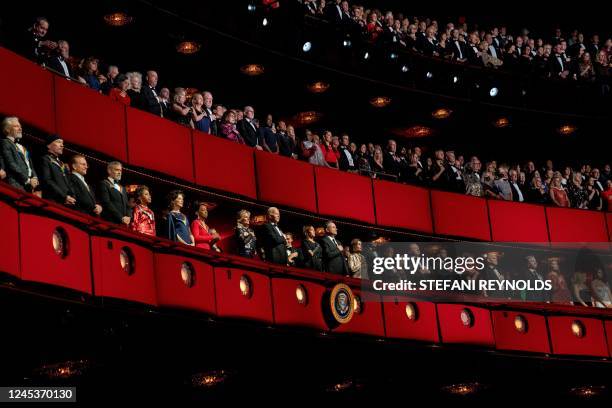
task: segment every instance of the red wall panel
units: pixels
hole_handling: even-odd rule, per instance
[[[499,200],[487,200],[492,232],[492,240],[502,242],[548,242],[548,234],[545,211],[543,206]]]
[[[486,309],[458,304],[437,304],[437,310],[440,328],[441,339],[443,343],[456,343],[485,346],[494,346],[495,342],[490,311]],[[467,309],[473,314],[473,325],[470,327],[463,324],[460,316],[463,309]]]
[[[2,89],[2,98],[0,98],[0,114],[10,116],[18,116],[22,122],[33,126],[49,133],[55,133],[55,111],[53,99],[53,81],[52,74],[33,63],[5,49],[0,47],[0,89]]]
[[[148,249],[128,242],[110,238],[93,236],[91,240],[92,254],[92,264],[94,275],[94,292],[96,296],[108,297],[143,303],[157,306],[154,260],[153,252]],[[130,276],[121,268],[120,253],[125,246],[133,253],[134,263],[134,271]]]
[[[0,271],[20,278],[19,228],[19,216],[16,210],[5,203],[0,201]]]
[[[311,164],[276,155],[261,151],[255,151],[256,172],[258,191],[258,197],[260,200],[301,209],[306,210],[313,213],[317,211],[316,204],[316,198],[313,167]]]
[[[24,213],[20,215],[21,255],[22,279],[61,286],[87,293],[92,293],[90,261],[89,237],[87,233],[68,224],[49,218]],[[54,250],[52,241],[53,233],[58,226],[65,231],[67,238],[67,251],[64,257],[59,256]]]
[[[604,213],[600,212],[575,209],[547,207],[546,212],[547,216],[551,242],[608,242],[609,238],[605,222]]]
[[[194,181],[192,137],[190,129],[149,113],[132,108],[127,108],[128,159],[130,164],[170,175],[190,182]]]
[[[607,226],[609,241],[612,241],[612,212],[606,212],[606,216]]]
[[[233,268],[214,268],[217,305],[217,312],[220,317],[240,318],[263,321],[270,324],[273,323],[273,309],[271,297],[270,278],[265,275]],[[240,280],[243,275],[246,275],[250,281],[251,289],[251,297],[243,296],[240,286]]]
[[[195,180],[197,184],[248,197],[253,199],[257,198],[256,191],[255,173],[253,149],[248,147],[200,132],[193,131],[195,170]]]
[[[608,344],[608,351],[610,356],[612,357],[612,320],[606,320],[605,323],[606,336]]]
[[[408,299],[403,298],[397,299],[386,298],[383,305],[385,320],[386,333],[387,337],[424,341],[437,343],[439,340],[437,321],[436,307],[434,303],[418,301],[412,302]],[[409,320],[406,314],[406,305],[410,302],[416,307],[416,320]]]
[[[375,180],[373,182],[377,224],[385,226],[405,228],[412,230],[433,233],[431,214],[429,191],[424,188],[396,183],[387,181]]]
[[[434,224],[434,230],[436,234],[440,234],[471,238],[482,240],[491,240],[490,233],[486,201],[482,198],[453,193],[432,190],[431,195]]]
[[[373,195],[372,188],[372,183],[371,178],[343,172],[333,169],[325,168],[317,166],[315,170],[316,183],[319,213],[323,215],[351,218],[373,224],[375,224]]]
[[[215,300],[214,275],[213,268],[211,265],[196,260],[176,255],[164,254],[155,254],[155,263],[157,298],[159,306],[163,306],[177,308],[182,308],[204,312],[210,314],[216,313]],[[194,275],[193,285],[189,288],[184,282],[181,276],[181,269],[184,262],[188,262],[193,267]]]
[[[362,302],[362,308],[361,313],[354,313],[350,322],[341,325],[333,329],[334,332],[343,333],[349,333],[362,334],[381,337],[385,337],[385,329],[383,319],[382,303],[379,301],[370,301],[366,302]],[[351,288],[354,295],[359,296],[363,299],[360,289],[355,288]],[[328,302],[326,302],[325,307],[330,308]],[[370,297],[374,295],[371,293]]]
[[[532,352],[545,353],[550,353],[550,346],[548,338],[548,332],[545,317],[537,314],[509,311],[492,311],[494,327],[496,348],[502,350],[511,350]],[[527,323],[527,330],[521,333],[515,329],[515,319],[518,315],[522,316]]]
[[[606,339],[603,322],[598,319],[567,316],[549,316],[548,321],[552,345],[552,350],[554,354],[570,355],[578,355],[604,357],[608,357],[608,346],[606,343]],[[584,337],[580,338],[574,335],[572,331],[572,322],[578,320],[585,326],[585,332]]]
[[[57,131],[65,141],[88,148],[125,162],[127,158],[125,109],[122,104],[112,101],[109,97],[102,95],[83,85],[72,82],[61,77],[55,75],[55,94]]]
[[[275,323],[279,325],[294,325],[322,330],[328,329],[321,307],[322,302],[325,292],[325,287],[321,284],[298,280],[299,279],[275,278],[272,281],[272,290],[274,302],[274,311]],[[296,292],[298,285],[302,285],[306,291],[307,297],[307,303],[301,304],[297,301]]]

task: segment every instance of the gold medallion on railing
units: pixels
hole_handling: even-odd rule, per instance
[[[349,286],[340,282],[331,290],[329,302],[331,313],[336,322],[341,324],[345,324],[351,321],[354,313],[354,296]]]

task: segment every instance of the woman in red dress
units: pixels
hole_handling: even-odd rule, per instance
[[[217,232],[209,227],[206,222],[208,215],[206,203],[199,203],[197,206],[196,218],[191,225],[191,231],[195,241],[195,246],[199,248],[221,252],[220,248],[216,244],[220,238]]]
[[[138,187],[136,191],[136,198],[137,204],[134,208],[132,218],[129,227],[132,231],[139,232],[146,235],[156,236],[155,217],[153,211],[148,206],[152,200],[148,187],[143,185]]]
[[[130,107],[131,99],[127,93],[128,87],[129,89],[130,82],[127,76],[123,74],[119,74],[117,78],[114,86],[110,91],[109,96],[112,100],[123,104]]]

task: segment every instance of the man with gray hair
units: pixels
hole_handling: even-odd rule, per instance
[[[158,76],[157,72],[151,70],[147,72],[146,77],[145,84],[142,85],[141,91],[144,104],[144,109],[149,112],[157,116],[161,117],[162,113],[160,102],[156,89],[158,81]]]
[[[280,221],[280,213],[277,207],[270,207],[267,211],[267,222],[261,228],[257,237],[257,242],[261,247],[265,260],[271,262],[284,265],[287,265],[288,261],[286,249],[287,245],[285,236],[278,226],[278,222]]]
[[[0,173],[0,178],[7,178],[6,182],[19,189],[31,192],[38,187],[39,183],[29,151],[20,143],[22,136],[22,129],[18,117],[7,117],[1,123],[2,132],[5,137],[1,142],[0,148],[4,170]],[[3,177],[2,172],[6,173]]]
[[[120,183],[122,175],[122,164],[116,161],[108,162],[107,169],[107,173],[108,177],[101,182],[99,188],[99,194],[100,202],[103,208],[102,217],[108,221],[126,226],[130,224],[130,219],[127,194],[125,189]]]

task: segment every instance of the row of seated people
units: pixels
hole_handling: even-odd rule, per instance
[[[602,47],[598,33],[592,33],[587,41],[584,33],[576,29],[564,34],[561,28],[557,28],[548,36],[542,35],[525,28],[511,34],[506,26],[491,26],[488,30],[484,30],[475,22],[470,30],[466,21],[449,22],[441,27],[437,20],[428,18],[407,16],[400,12],[387,11],[383,13],[376,8],[366,9],[360,4],[351,4],[346,0],[304,0],[304,14],[326,19],[358,38],[363,38],[365,42],[380,44],[430,56],[478,66],[496,68],[502,66],[512,71],[544,77],[590,81],[598,80],[609,82],[612,69],[612,39],[608,38]]]
[[[92,89],[107,94],[114,100],[149,112],[154,115],[171,119],[180,124],[270,153],[307,161],[313,164],[368,175],[372,177],[426,186],[483,197],[594,210],[612,209],[612,175],[609,163],[603,164],[603,171],[591,163],[582,164],[581,168],[564,167],[555,169],[549,159],[539,171],[531,160],[523,166],[502,164],[494,160],[488,161],[483,169],[479,158],[475,155],[466,161],[463,155],[455,155],[454,151],[438,149],[428,156],[423,154],[423,148],[418,146],[404,146],[400,148],[394,140],[389,140],[385,147],[370,142],[358,144],[351,141],[348,134],[335,135],[329,130],[322,130],[319,134],[306,129],[302,138],[297,138],[294,127],[281,120],[275,122],[269,113],[261,123],[256,117],[254,108],[248,105],[242,109],[228,109],[220,104],[213,104],[213,96],[209,91],[187,95],[185,88],[175,88],[171,101],[169,88],[158,89],[158,74],[154,71],[147,71],[144,84],[140,72],[121,74],[117,66],[109,65],[106,75],[99,75],[97,58],[90,57],[82,62],[85,72],[76,77]],[[49,25],[46,19],[39,18],[29,32],[36,39],[28,42],[27,55],[69,77],[75,77],[70,66],[69,46],[67,41],[44,41]]]
[[[16,188],[35,193],[44,198],[93,216],[100,216],[107,221],[121,225],[133,231],[152,236],[158,235],[179,243],[222,253],[220,234],[208,224],[208,204],[199,200],[192,208],[194,216],[191,222],[185,212],[186,202],[184,193],[177,189],[168,194],[165,210],[161,213],[162,222],[157,225],[155,212],[150,208],[152,197],[149,187],[141,185],[130,192],[121,184],[123,169],[121,163],[113,161],[107,164],[107,177],[100,181],[96,190],[87,181],[88,162],[83,155],[75,154],[67,165],[62,161],[63,141],[57,134],[46,138],[47,154],[41,157],[36,166],[31,154],[21,143],[22,129],[17,117],[8,117],[1,123],[5,138],[1,141],[0,178]],[[283,232],[280,227],[280,210],[271,206],[266,212],[266,222],[255,230],[251,228],[251,212],[245,209],[239,211],[231,238],[237,254],[244,257],[262,259],[276,264],[301,267],[356,278],[372,278],[373,260],[381,256],[393,259],[395,249],[375,239],[365,245],[357,238],[352,239],[349,246],[344,246],[338,237],[338,230],[334,221],[327,221],[320,232],[312,225],[303,226],[300,246],[295,245],[297,240],[292,232]],[[422,279],[503,280],[521,278],[532,281],[549,280],[553,283],[551,293],[509,292],[488,293],[483,291],[474,293],[486,297],[496,297],[534,301],[546,301],[612,307],[612,297],[604,269],[597,269],[589,273],[582,271],[573,273],[571,290],[560,268],[558,258],[548,259],[548,272],[538,271],[538,263],[534,254],[526,257],[527,267],[518,277],[500,270],[497,251],[488,251],[486,258],[486,266],[482,271],[470,266],[460,275],[442,268],[433,271],[423,266],[409,276],[402,270],[388,269],[385,278],[391,281]],[[414,243],[409,246],[409,256],[420,257],[422,253],[418,244]],[[444,249],[437,249],[435,255],[446,260],[449,252]]]

